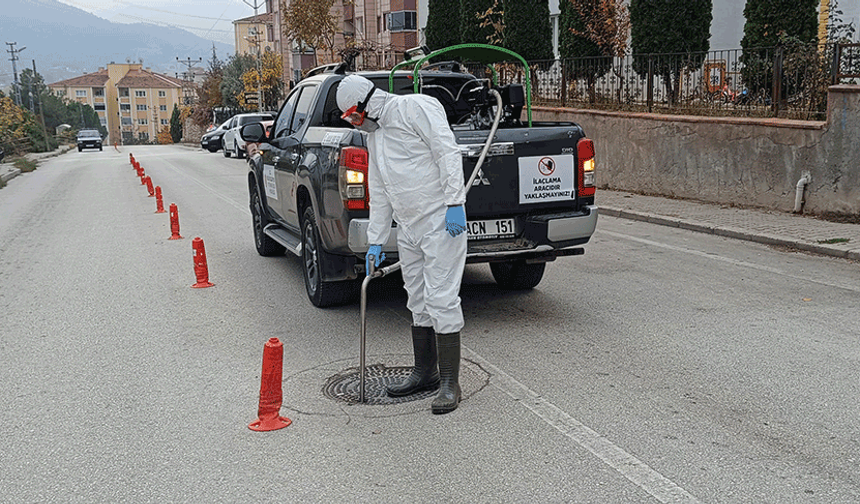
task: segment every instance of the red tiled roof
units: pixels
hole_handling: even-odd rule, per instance
[[[125,76],[116,83],[116,87],[141,88],[173,88],[182,87],[182,82],[172,77],[141,69],[132,69]]]
[[[49,85],[49,87],[88,87],[92,86],[103,87],[109,79],[107,70],[103,69],[96,72],[60,81]]]

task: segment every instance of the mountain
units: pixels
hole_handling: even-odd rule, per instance
[[[235,51],[233,46],[204,39],[184,30],[143,23],[127,24],[114,23],[55,0],[4,0],[0,12],[0,33],[3,42],[17,42],[17,48],[27,47],[18,55],[17,68],[19,75],[24,68],[32,68],[32,59],[36,61],[37,71],[50,83],[95,71],[111,62],[143,62],[144,67],[150,67],[155,71],[172,76],[188,68],[176,61],[177,56],[180,60],[202,58],[204,62],[197,67],[205,67],[205,62],[211,58],[213,43],[220,59],[224,60]],[[0,86],[7,87],[13,80],[11,54],[6,51],[0,69]],[[8,51],[9,46],[4,44],[3,49]]]

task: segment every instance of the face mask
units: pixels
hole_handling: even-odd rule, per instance
[[[360,125],[354,125],[355,128],[363,132],[372,133],[379,129],[379,125],[376,119],[365,118]]]

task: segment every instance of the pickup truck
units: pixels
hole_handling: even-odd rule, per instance
[[[418,91],[434,96],[442,102],[464,159],[464,181],[469,179],[491,130],[496,103],[487,90],[498,89],[504,100],[504,114],[485,161],[467,197],[468,235],[467,263],[487,262],[498,285],[505,289],[533,289],[542,279],[546,264],[560,256],[579,255],[595,230],[598,210],[595,205],[594,147],[579,125],[569,122],[531,122],[528,83],[500,86],[461,70],[460,64],[423,66],[423,60],[413,71],[359,72],[380,88],[400,95]],[[256,250],[263,256],[281,255],[287,250],[301,258],[306,293],[314,306],[324,307],[352,301],[358,293],[360,281],[364,276],[369,202],[366,181],[368,159],[365,134],[343,121],[335,99],[336,88],[347,72],[343,65],[301,80],[286,98],[269,132],[260,124],[244,125],[241,134],[247,142],[261,142],[258,153],[249,158],[248,185]],[[390,239],[383,247],[388,263],[397,260],[395,222]]]

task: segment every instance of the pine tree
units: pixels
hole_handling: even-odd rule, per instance
[[[552,39],[552,29],[550,19],[548,0],[504,0],[504,46],[509,49],[519,54],[528,61],[553,59]]]
[[[595,25],[607,25],[605,21],[614,16],[614,12],[601,14],[601,9],[609,5],[615,5],[613,0],[608,3],[603,0],[560,0],[559,31],[559,56],[564,60],[563,69],[568,80],[586,79],[589,96],[589,100],[593,102],[596,98],[594,90],[595,81],[608,72],[612,65],[613,48],[595,32]]]
[[[752,93],[770,95],[773,87],[773,77],[774,61],[777,56],[775,47],[781,45],[781,39],[789,38],[800,43],[814,43],[817,38],[817,12],[818,0],[747,0],[744,12],[746,20],[744,27],[744,35],[741,41],[743,53],[740,59],[743,64],[741,72],[745,87]]]
[[[179,143],[182,137],[182,133],[181,114],[179,109],[174,103],[174,106],[170,120],[170,132],[172,139],[174,143]]]
[[[709,48],[710,29],[712,20],[712,0],[630,0],[631,43],[632,51],[634,55],[633,68],[641,76],[647,75],[650,67],[653,73],[662,77],[671,104],[677,100],[681,72],[685,69],[695,69],[700,67]],[[681,56],[662,56],[656,59],[649,57],[650,54],[677,54]]]
[[[425,32],[427,46],[432,50],[436,50],[461,43],[461,37],[460,23],[461,19],[461,0],[429,0],[428,5],[428,17]]]
[[[479,15],[488,11],[494,4],[493,0],[462,0],[461,9],[461,20],[460,24],[461,32],[461,39],[463,43],[480,43],[485,44],[489,43],[494,31],[490,25],[482,27]]]

